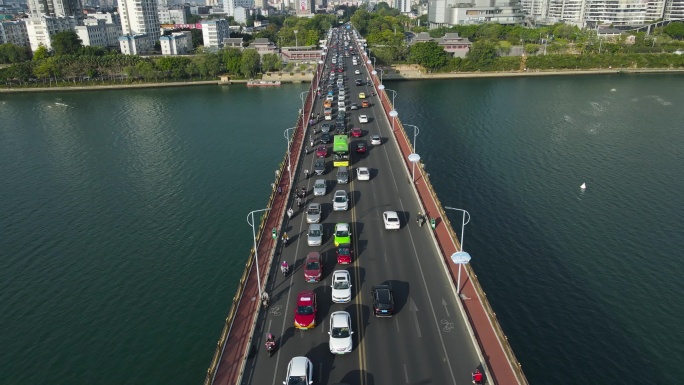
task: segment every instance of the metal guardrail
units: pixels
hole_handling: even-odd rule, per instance
[[[521,364],[517,359],[499,322],[476,275],[470,264],[464,266],[474,288],[478,294],[481,303],[493,327],[495,333],[520,384],[529,384],[524,373],[523,373]],[[418,171],[422,177],[439,211],[440,218],[444,221],[452,239],[457,245],[458,239],[438,197],[422,164],[419,164]],[[394,117],[395,130],[400,130],[412,152],[413,152],[413,144],[409,139],[406,131],[399,118]],[[391,103],[388,95],[383,89],[381,97],[387,103],[381,103],[388,120],[393,119],[389,115],[388,107],[394,108]],[[483,351],[482,345],[480,344]]]
[[[213,357],[203,384],[208,385],[212,384],[226,343],[231,332],[238,306],[243,294],[246,283],[253,264],[255,249],[252,247],[242,276],[239,282],[237,291],[233,298],[232,304],[227,317]],[[288,144],[288,152],[286,152],[280,165],[279,172],[272,187],[267,207],[272,207],[274,200],[276,199],[277,189],[283,177],[287,162],[287,153],[293,150],[292,148],[297,131],[304,130],[304,136],[308,127],[308,117],[313,106],[313,99],[315,96],[315,90],[324,71],[320,71],[320,74],[314,78],[308,94],[302,114],[298,117],[294,136],[293,134]],[[262,214],[259,228],[256,239],[257,248],[266,230],[265,226],[267,219],[271,212],[267,212]],[[289,172],[294,173],[299,162],[297,162]],[[301,151],[304,141],[302,139],[302,146],[294,151]],[[293,186],[289,186],[290,190]]]

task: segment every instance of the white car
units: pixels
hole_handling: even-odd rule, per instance
[[[346,303],[351,301],[351,290],[350,275],[348,271],[344,270],[338,270],[333,272],[332,281],[333,281],[332,288],[332,303]]]
[[[362,123],[368,123],[368,116],[366,115],[360,115],[359,118],[359,122]]]
[[[383,218],[385,229],[390,230],[399,230],[400,228],[400,221],[397,212],[393,211],[387,211],[383,213]]]
[[[334,96],[332,95],[327,95],[326,98],[326,100],[331,101],[335,100],[334,99]]]
[[[309,225],[309,229],[307,235],[307,242],[308,246],[322,246],[323,230],[323,226],[318,223],[313,223]]]
[[[314,196],[323,196],[327,193],[327,189],[325,180],[321,179],[314,181],[314,185],[313,190]]]
[[[371,140],[371,145],[381,145],[382,141],[381,137],[378,135],[372,135]]]
[[[342,190],[338,190],[334,193],[333,202],[333,210],[336,211],[344,211],[348,210],[349,207],[348,198],[346,191]]]
[[[361,71],[357,69],[358,70],[355,70],[354,74],[356,75],[360,75],[361,73]]]
[[[370,173],[368,168],[366,167],[359,167],[355,170],[357,170],[357,179],[360,180],[366,180],[366,181],[370,179]]]
[[[313,383],[313,366],[311,361],[306,357],[301,356],[299,357],[294,357],[288,365],[286,378],[283,382],[284,385],[292,385],[294,384],[309,385]]]
[[[340,89],[339,92],[339,97],[341,98],[345,96],[345,91],[344,89]]]
[[[346,105],[344,101],[338,101],[338,110],[341,111],[346,111]]]
[[[351,326],[351,317],[349,313],[344,311],[339,311],[331,314],[329,336],[330,334],[329,344],[330,352],[334,354],[343,354],[350,353],[353,347],[352,336],[353,332]]]

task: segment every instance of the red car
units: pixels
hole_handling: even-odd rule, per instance
[[[339,264],[351,264],[352,262],[352,254],[351,245],[349,244],[341,244],[336,248],[337,262]]]
[[[317,307],[316,296],[314,292],[302,292],[298,294],[296,307],[294,311],[294,326],[298,329],[310,329],[316,327],[316,317]]]
[[[342,73],[343,72],[343,68],[338,68],[337,71],[338,73]]]
[[[318,252],[312,252],[307,255],[305,263],[304,277],[306,281],[312,283],[319,282],[322,276],[322,266],[321,257]]]
[[[364,141],[358,141],[356,144],[356,152],[359,153],[366,153],[367,149],[366,142]]]
[[[361,128],[355,127],[356,128],[352,128],[351,133],[352,137],[361,137],[363,134],[363,132]]]
[[[327,155],[327,147],[323,145],[321,145],[316,148],[316,156],[319,157],[326,157]]]

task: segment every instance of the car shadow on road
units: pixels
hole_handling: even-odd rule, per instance
[[[384,283],[391,286],[394,297],[395,314],[399,313],[405,306],[408,300],[410,292],[410,284],[405,281],[393,280],[389,280]]]
[[[326,342],[318,345],[307,352],[305,356],[311,360],[314,368],[313,376],[316,384],[329,384],[329,375],[334,369],[334,358],[330,359],[331,353],[330,355],[329,344]],[[321,357],[327,357],[322,360]]]
[[[354,370],[346,373],[339,384],[350,385],[357,385],[361,384],[368,385],[375,385],[374,378],[372,374],[366,371],[362,370]],[[364,381],[361,379],[363,378],[367,379]]]

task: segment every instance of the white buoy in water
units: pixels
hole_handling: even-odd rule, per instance
[[[586,183],[581,183],[583,184],[579,187],[583,190],[587,189],[586,188]]]

